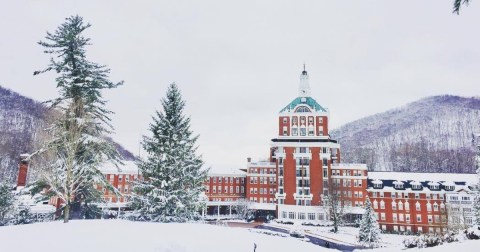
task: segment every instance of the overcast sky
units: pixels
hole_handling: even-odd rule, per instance
[[[165,96],[166,87],[174,81],[178,84],[187,103],[186,113],[191,116],[193,131],[200,135],[198,143],[205,162],[215,170],[245,167],[247,157],[260,158],[268,157],[270,139],[276,137],[278,112],[296,96],[303,62],[309,72],[312,95],[321,105],[330,109],[330,129],[365,116],[381,112],[431,95],[450,94],[466,96],[478,96],[480,92],[480,2],[473,0],[470,6],[462,8],[460,15],[452,14],[452,0],[403,1],[299,1],[178,1],[46,1],[34,0],[30,1],[2,1],[0,12],[0,85],[40,101],[58,96],[53,73],[34,77],[32,73],[45,67],[50,59],[36,42],[44,38],[46,31],[53,31],[70,15],[79,14],[93,26],[86,33],[93,44],[87,50],[87,57],[92,61],[108,65],[111,69],[111,81],[125,80],[125,85],[104,94],[109,101],[108,108],[114,111],[113,124],[117,130],[113,138],[137,155],[141,136],[146,133],[154,111],[161,108],[160,99]]]

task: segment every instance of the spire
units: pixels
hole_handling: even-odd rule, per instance
[[[302,73],[300,76],[299,96],[300,97],[309,97],[310,95],[309,77],[307,72],[305,68],[305,64],[304,63]]]

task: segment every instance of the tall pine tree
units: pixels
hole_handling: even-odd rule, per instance
[[[114,189],[97,168],[106,162],[118,162],[120,158],[119,154],[111,142],[104,138],[114,129],[111,125],[109,115],[113,113],[105,108],[106,101],[102,97],[102,91],[114,88],[123,83],[112,83],[108,78],[110,70],[104,66],[87,60],[86,55],[86,46],[90,45],[90,39],[83,36],[83,32],[91,25],[85,24],[81,16],[71,16],[53,33],[47,32],[46,40],[38,43],[45,48],[44,52],[52,56],[48,65],[44,70],[34,72],[35,75],[50,71],[57,73],[56,81],[59,97],[47,102],[56,110],[62,112],[49,129],[51,137],[37,153],[55,153],[47,164],[46,171],[38,182],[48,185],[51,194],[59,198],[65,203],[64,214],[64,222],[68,222],[71,205],[82,202],[93,202],[102,200],[96,190],[96,185],[101,185],[112,190]]]
[[[365,211],[362,217],[359,230],[359,242],[363,245],[372,248],[377,247],[380,240],[380,231],[376,217],[370,201],[367,196],[365,203]]]
[[[166,96],[162,101],[163,111],[156,111],[156,116],[150,126],[151,136],[144,136],[142,144],[148,156],[140,162],[138,166],[144,179],[134,182],[131,205],[135,212],[138,220],[161,222],[181,222],[198,218],[203,205],[200,196],[203,191],[203,183],[206,179],[207,170],[202,169],[203,163],[201,157],[196,154],[196,141],[199,136],[194,136],[190,128],[190,118],[183,115],[185,103],[182,99],[181,94],[176,84],[172,83],[169,87]]]

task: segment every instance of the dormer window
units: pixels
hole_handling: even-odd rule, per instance
[[[393,184],[394,184],[394,188],[397,189],[403,189],[404,187],[403,182],[399,181],[394,181]]]
[[[409,184],[411,184],[412,190],[421,190],[422,188],[422,187],[421,183],[416,181],[413,181]]]
[[[379,189],[377,188],[382,188],[383,182],[379,180],[374,180],[373,182],[372,180],[373,187]]]

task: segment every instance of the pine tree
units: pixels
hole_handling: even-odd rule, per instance
[[[362,217],[359,230],[359,242],[363,245],[372,248],[377,247],[380,240],[380,231],[376,217],[370,201],[367,196],[365,203],[365,211]]]
[[[12,186],[10,186],[8,182],[4,181],[1,181],[0,184],[0,226],[4,225],[5,223],[5,218],[14,208],[14,204],[15,196],[13,192],[12,191]]]
[[[199,212],[202,208],[202,202],[200,196],[203,191],[203,183],[206,179],[207,171],[202,169],[203,163],[200,156],[196,154],[197,147],[195,145],[198,136],[193,136],[190,127],[190,118],[183,116],[185,103],[182,99],[181,94],[176,84],[172,83],[169,87],[166,96],[162,101],[163,112],[156,111],[156,115],[150,125],[151,137],[144,136],[142,144],[147,154],[146,159],[140,162],[138,166],[144,179],[134,182],[132,197],[132,207],[138,220],[161,222],[181,222],[194,219],[199,217]]]
[[[84,23],[81,16],[71,16],[53,33],[47,32],[46,42],[42,41],[38,43],[45,48],[44,52],[53,56],[46,69],[34,72],[35,75],[50,71],[57,73],[56,82],[60,97],[46,102],[56,110],[62,113],[49,128],[51,139],[39,150],[35,154],[50,152],[54,157],[50,159],[46,167],[48,171],[41,178],[39,182],[47,184],[51,192],[65,203],[64,214],[64,222],[68,222],[71,205],[81,200],[96,201],[101,200],[94,191],[98,184],[113,190],[113,188],[98,169],[100,165],[108,161],[113,162],[119,162],[119,154],[111,143],[105,137],[114,129],[110,124],[109,115],[113,113],[105,108],[106,101],[102,97],[102,90],[115,88],[123,83],[114,83],[108,80],[109,69],[104,66],[88,61],[86,57],[86,46],[90,45],[90,39],[83,36],[83,32],[92,25]]]

